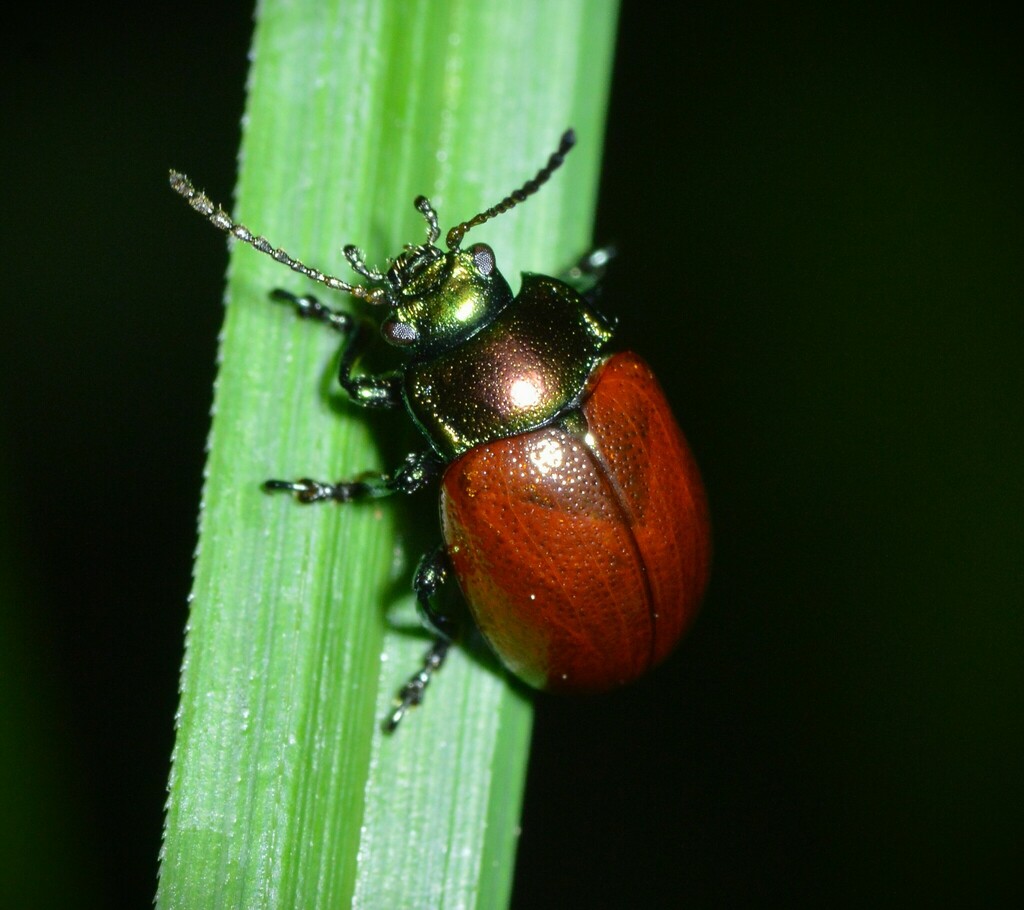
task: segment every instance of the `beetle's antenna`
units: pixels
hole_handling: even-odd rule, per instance
[[[493,207],[454,227],[448,232],[446,240],[449,251],[458,249],[466,233],[473,228],[507,211],[537,191],[564,162],[565,157],[575,144],[576,140],[574,131],[570,128],[562,136],[557,150],[552,154],[544,167],[540,169],[534,177]]]
[[[169,176],[170,187],[186,199],[192,208],[204,216],[215,226],[310,279],[333,289],[345,292],[373,303],[378,302],[384,298],[384,290],[379,288],[372,289],[358,285],[354,285],[310,267],[290,256],[287,252],[273,247],[264,237],[255,235],[243,225],[236,223],[221,207],[216,205],[203,193],[195,188],[187,176],[172,170]]]

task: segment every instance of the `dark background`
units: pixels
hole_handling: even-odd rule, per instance
[[[744,4],[678,9],[671,23],[628,1],[623,11],[597,236],[618,241],[622,255],[609,276],[605,308],[621,318],[623,344],[640,350],[659,372],[703,467],[715,521],[715,573],[702,618],[671,662],[639,686],[596,701],[540,700],[517,875],[516,907],[924,906],[1010,904],[1024,860],[1021,795],[1024,712],[1023,256],[1020,25],[985,7],[846,10],[802,3],[766,12]],[[5,904],[18,883],[34,895],[31,906],[145,907],[152,898],[186,606],[226,252],[212,235],[183,229],[181,204],[164,187],[168,164],[188,165],[211,189],[232,187],[250,31],[248,15],[187,3],[118,17],[55,18],[16,29],[4,54],[3,395],[0,570],[8,604],[0,614],[0,758]]]

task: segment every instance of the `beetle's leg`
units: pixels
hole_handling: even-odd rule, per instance
[[[350,481],[327,483],[306,478],[295,481],[267,480],[263,487],[269,491],[285,491],[293,493],[301,503],[310,503],[326,501],[345,502],[370,498],[379,498],[398,493],[410,494],[429,484],[439,475],[442,464],[432,452],[420,452],[407,455],[402,465],[390,473],[367,472]]]
[[[442,544],[423,556],[417,568],[413,583],[414,591],[417,597],[417,607],[421,621],[425,627],[439,637],[450,640],[458,637],[459,625],[453,618],[438,611],[430,601],[447,580],[450,568],[446,547]]]
[[[451,644],[448,639],[437,639],[425,656],[421,670],[412,676],[402,688],[396,697],[394,709],[383,722],[383,728],[386,733],[393,733],[409,708],[418,706],[423,700],[424,692],[434,673],[442,666]]]
[[[357,320],[349,314],[333,310],[320,303],[318,299],[311,295],[296,295],[283,289],[278,288],[271,291],[270,298],[276,301],[290,303],[301,318],[313,319],[324,323],[342,334],[348,334]]]
[[[440,544],[436,549],[425,555],[418,566],[413,585],[417,598],[417,604],[421,619],[426,626],[438,636],[425,656],[421,669],[410,678],[398,693],[393,712],[385,719],[383,727],[386,732],[393,732],[409,708],[417,706],[422,702],[425,690],[434,674],[442,665],[453,640],[458,635],[458,625],[452,618],[437,611],[431,603],[431,598],[444,583],[449,573],[449,564],[445,546]]]
[[[348,314],[330,309],[322,304],[312,295],[299,296],[282,289],[275,289],[270,295],[273,300],[291,303],[300,317],[312,319],[322,322],[345,336],[339,370],[339,382],[353,400],[361,406],[379,408],[392,408],[402,405],[402,378],[400,373],[394,372],[374,376],[368,375],[354,376],[353,371],[356,363],[369,344],[372,335],[365,322]]]
[[[618,254],[614,244],[592,250],[582,257],[572,266],[564,271],[558,276],[560,280],[575,288],[580,294],[590,299],[591,295],[597,293],[610,261]]]

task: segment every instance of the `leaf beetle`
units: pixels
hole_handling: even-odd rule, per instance
[[[442,543],[420,561],[413,583],[422,620],[437,636],[420,669],[401,690],[384,729],[393,730],[410,707],[417,706],[463,624],[435,608],[432,597],[451,574],[457,580],[474,623],[507,669],[536,689],[572,693],[603,691],[635,679],[667,656],[694,615],[708,578],[710,538],[706,501],[698,469],[652,371],[635,353],[609,353],[614,327],[594,308],[594,289],[526,272],[517,296],[497,268],[494,250],[481,242],[462,248],[466,233],[533,195],[561,165],[576,141],[570,129],[537,175],[496,205],[450,229],[442,251],[437,215],[425,196],[414,200],[427,225],[427,242],[408,246],[382,271],[367,265],[360,249],[347,245],[344,256],[365,284],[352,284],[309,267],[234,221],[180,173],[170,172],[170,185],[214,225],[314,281],[386,310],[379,329],[385,340],[404,354],[402,368],[375,376],[355,371],[371,337],[363,320],[326,307],[313,297],[276,289],[271,296],[343,335],[339,382],[356,404],[373,408],[404,408],[430,446],[408,456],[395,471],[339,482],[268,480],[265,489],[289,492],[301,502],[344,502],[416,491],[439,480]],[[600,252],[582,261],[587,272],[602,264]]]

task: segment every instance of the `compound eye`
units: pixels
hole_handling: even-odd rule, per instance
[[[493,250],[488,245],[480,243],[471,247],[469,251],[473,259],[475,266],[482,276],[487,277],[495,270],[495,258]]]
[[[416,329],[411,325],[395,320],[386,320],[381,327],[381,331],[386,341],[396,346],[403,347],[413,344],[419,339],[419,335]]]

